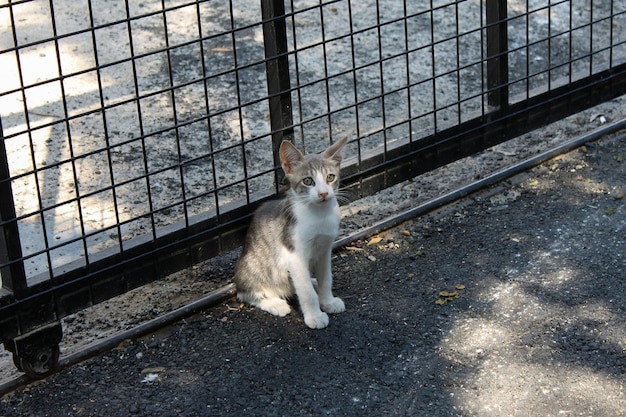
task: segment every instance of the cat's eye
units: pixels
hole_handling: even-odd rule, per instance
[[[302,182],[305,186],[310,186],[314,185],[314,181],[311,177],[307,177],[303,179]]]
[[[336,175],[331,173],[327,175],[327,182],[329,183],[333,182],[336,178]]]

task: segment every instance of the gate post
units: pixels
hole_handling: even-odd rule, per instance
[[[15,294],[25,290],[27,286],[24,265],[22,259],[22,254],[13,196],[11,184],[11,179],[2,126],[0,120],[0,272],[2,284],[1,288],[9,291]]]
[[[497,108],[503,110],[507,107],[509,102],[508,85],[508,57],[507,0],[486,0],[486,24],[487,70],[488,104]]]
[[[272,137],[272,143],[274,162],[274,168],[281,166],[278,154],[279,147],[283,140],[293,141],[293,121],[289,67],[284,0],[261,0],[261,7],[263,23],[264,46],[265,50],[267,83],[269,100],[269,107]],[[275,178],[277,189],[279,188],[279,176],[277,172]]]

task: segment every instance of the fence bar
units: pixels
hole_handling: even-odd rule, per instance
[[[2,284],[2,289],[17,293],[26,288],[26,279],[24,266],[23,264],[21,247],[15,209],[10,177],[8,161],[3,133],[0,137],[0,255],[0,264],[6,265],[0,269]],[[2,129],[0,125],[0,133],[2,133]]]
[[[281,166],[278,157],[278,150],[283,140],[293,140],[293,123],[290,80],[284,0],[261,0],[261,9],[262,13],[267,82],[274,160],[274,167]],[[278,177],[275,184],[279,184]]]
[[[486,18],[487,68],[488,104],[503,110],[508,104],[508,57],[507,53],[508,47],[507,14],[507,0],[486,0]]]

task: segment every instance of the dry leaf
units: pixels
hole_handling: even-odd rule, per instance
[[[377,237],[372,237],[368,243],[368,245],[374,245],[382,241],[383,239],[382,237],[376,236]]]
[[[455,289],[459,290],[463,290],[467,287],[465,285],[461,284],[456,284],[455,287]]]
[[[458,292],[456,291],[451,292],[445,291],[441,291],[439,294],[440,297],[445,297],[443,298],[452,297],[456,297],[458,296]]]

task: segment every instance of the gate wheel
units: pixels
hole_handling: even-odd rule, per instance
[[[32,353],[27,357],[23,357],[18,354],[14,353],[13,358],[14,363],[18,369],[22,371],[30,377],[37,379],[43,378],[51,374],[57,368],[60,354],[59,345],[55,345],[53,346],[36,346],[37,351]]]

